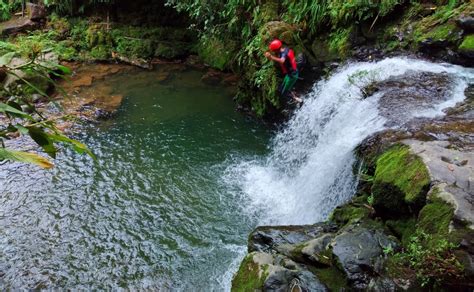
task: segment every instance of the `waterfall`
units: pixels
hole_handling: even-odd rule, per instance
[[[264,159],[238,161],[228,168],[224,178],[226,182],[233,185],[245,203],[245,210],[251,216],[256,217],[259,225],[276,225],[309,224],[325,220],[334,208],[350,199],[354,194],[357,184],[357,178],[352,174],[355,158],[353,152],[356,146],[369,136],[388,127],[387,119],[379,113],[379,104],[380,94],[375,93],[365,99],[361,90],[371,83],[385,80],[410,73],[423,72],[448,74],[452,81],[449,94],[444,101],[419,108],[402,109],[405,118],[424,117],[432,117],[443,114],[443,109],[454,105],[465,98],[464,91],[468,84],[474,80],[474,70],[447,64],[438,64],[416,59],[396,57],[388,58],[378,62],[350,63],[336,71],[330,77],[315,84],[311,92],[304,97],[304,103],[281,132],[277,133],[270,147],[272,152]],[[391,128],[401,126],[389,124]]]

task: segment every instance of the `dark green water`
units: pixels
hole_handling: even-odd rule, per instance
[[[0,166],[0,286],[3,290],[7,288],[57,288],[90,289],[143,288],[192,291],[218,291],[228,289],[231,273],[246,248],[246,237],[257,221],[244,210],[246,201],[230,188],[223,177],[226,168],[237,159],[265,156],[270,135],[265,129],[235,112],[230,92],[227,88],[205,86],[199,81],[202,73],[194,71],[174,73],[172,79],[164,83],[157,82],[157,72],[138,72],[115,76],[103,81],[114,85],[114,91],[125,96],[124,102],[114,118],[101,124],[87,127],[78,138],[90,145],[99,158],[96,164],[89,158],[66,151],[55,161],[56,167],[48,172],[31,166],[16,164],[4,164]]]

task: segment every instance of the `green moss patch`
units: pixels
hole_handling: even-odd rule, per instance
[[[318,279],[328,287],[330,291],[343,291],[350,290],[345,276],[340,270],[335,267],[331,267],[329,268],[311,268],[311,271],[316,275]]]
[[[460,44],[459,49],[461,51],[474,51],[474,34],[470,34],[472,35],[466,35],[468,36],[464,37],[463,42]]]
[[[341,226],[367,218],[371,214],[371,210],[367,202],[367,195],[357,197],[351,202],[338,207],[334,210],[330,216],[330,220],[336,223]]]
[[[377,160],[374,182],[372,188],[372,192],[374,196],[374,207],[382,212],[401,213],[409,211],[415,212],[425,203],[426,194],[430,184],[430,179],[428,171],[421,158],[410,153],[408,146],[402,145],[397,145],[384,152]]]
[[[233,276],[231,292],[242,292],[260,290],[263,288],[264,282],[267,276],[267,270],[260,270],[259,265],[253,261],[253,253],[246,256],[242,262],[237,273]]]
[[[415,232],[416,230],[416,219],[414,218],[407,218],[409,219],[393,220],[387,220],[385,223],[389,230],[398,238],[399,238],[403,246],[407,246],[409,244],[410,240],[410,239]]]
[[[235,55],[235,50],[232,45],[232,42],[226,43],[216,38],[212,37],[209,38],[205,37],[200,40],[197,50],[199,56],[204,62],[208,64],[212,67],[221,70],[228,69],[232,60]]]
[[[454,210],[452,206],[444,201],[436,197],[431,200],[431,202],[425,205],[420,211],[417,226],[420,231],[437,236],[446,236],[449,232],[449,226],[452,219],[454,215]]]

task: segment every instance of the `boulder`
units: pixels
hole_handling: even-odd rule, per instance
[[[34,20],[32,21],[37,21],[45,19],[47,15],[45,7],[42,5],[31,3],[27,3],[27,11],[29,19]]]
[[[330,251],[328,248],[329,243],[331,242],[335,235],[331,233],[327,233],[305,242],[298,244],[291,245],[285,244],[280,245],[275,249],[281,254],[283,254],[293,259],[298,262],[310,264],[319,267],[329,267],[333,264],[331,263],[332,257]]]
[[[252,252],[245,257],[240,266],[232,281],[232,286],[231,291],[287,291],[328,291],[327,287],[319,281],[317,277],[303,266],[296,263],[283,256],[270,254],[261,252]]]
[[[29,19],[27,19],[20,21],[11,23],[11,24],[5,26],[2,30],[2,35],[5,36],[13,36],[18,34],[21,33],[38,29],[40,26],[40,24]]]
[[[466,32],[474,32],[474,17],[469,15],[462,15],[458,18],[457,22],[458,26],[464,30]]]
[[[372,189],[374,200],[373,206],[378,216],[385,218],[394,218],[411,213],[416,214],[419,209],[423,206],[426,200],[426,193],[428,192],[430,184],[430,177],[425,165],[421,158],[411,153],[408,146],[400,145],[396,145],[386,151],[377,159],[374,179]]]
[[[337,229],[337,225],[333,223],[318,223],[313,225],[291,226],[264,226],[258,227],[249,235],[248,248],[248,252],[259,251],[268,251],[274,250],[279,246],[285,244],[299,244],[308,241],[326,233],[334,233]]]
[[[342,230],[340,234],[334,238],[331,243],[333,255],[338,262],[341,269],[345,274],[354,289],[366,289],[373,278],[375,278],[381,273],[384,259],[384,249],[396,250],[398,246],[397,242],[393,239],[384,234],[383,230],[372,227],[365,227],[361,225],[350,225]]]
[[[474,229],[473,195],[474,193],[474,156],[472,152],[468,150],[464,151],[457,149],[453,149],[447,141],[431,141],[405,140],[404,143],[410,146],[412,152],[418,154],[426,165],[431,179],[436,185],[432,188],[436,190],[436,196],[451,204],[454,208],[454,216],[458,221],[467,223],[470,228]]]

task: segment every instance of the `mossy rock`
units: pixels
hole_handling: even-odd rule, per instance
[[[225,42],[222,40],[215,37],[204,37],[200,39],[197,48],[197,52],[200,58],[207,64],[212,67],[220,70],[229,69],[230,66],[236,53],[236,45],[232,42]]]
[[[292,45],[296,43],[295,36],[296,31],[297,27],[288,23],[281,21],[270,21],[265,24],[260,30],[261,39],[263,43],[267,44],[274,39],[279,39],[283,42],[288,45]]]
[[[382,217],[388,217],[397,216],[401,214],[415,213],[424,205],[426,198],[426,194],[430,184],[430,177],[427,169],[421,158],[411,153],[408,146],[402,145],[395,145],[380,156],[377,160],[374,180],[372,188],[372,193],[374,197],[374,207],[378,215]]]
[[[326,39],[322,38],[318,38],[313,41],[313,42],[311,46],[311,50],[317,61],[325,63],[326,62],[330,62],[338,59],[339,55],[335,52],[331,50],[330,51],[329,45]]]
[[[454,210],[453,206],[439,198],[432,196],[429,203],[427,204],[420,210],[417,224],[417,228],[425,233],[430,234],[437,236],[446,236],[449,232],[449,226],[454,216]]]
[[[231,291],[234,292],[258,291],[262,291],[264,283],[268,275],[264,265],[262,266],[255,262],[254,258],[255,252],[247,255],[241,263],[238,272],[234,276],[232,282],[232,286]]]
[[[458,48],[459,52],[464,55],[471,58],[474,58],[474,34],[470,34],[470,35],[465,36],[462,42]]]
[[[184,56],[189,52],[188,45],[187,43],[178,42],[176,43],[168,43],[160,42],[156,47],[154,55],[156,57],[168,59],[171,59],[180,57]]]
[[[343,226],[350,223],[356,222],[369,217],[372,211],[368,205],[367,200],[367,195],[357,197],[350,202],[336,208],[331,214],[329,220],[334,222],[340,226]]]
[[[410,240],[410,239],[415,232],[416,230],[416,218],[412,217],[409,218],[397,220],[387,220],[385,223],[387,227],[401,242],[403,246],[407,246],[409,244]]]

